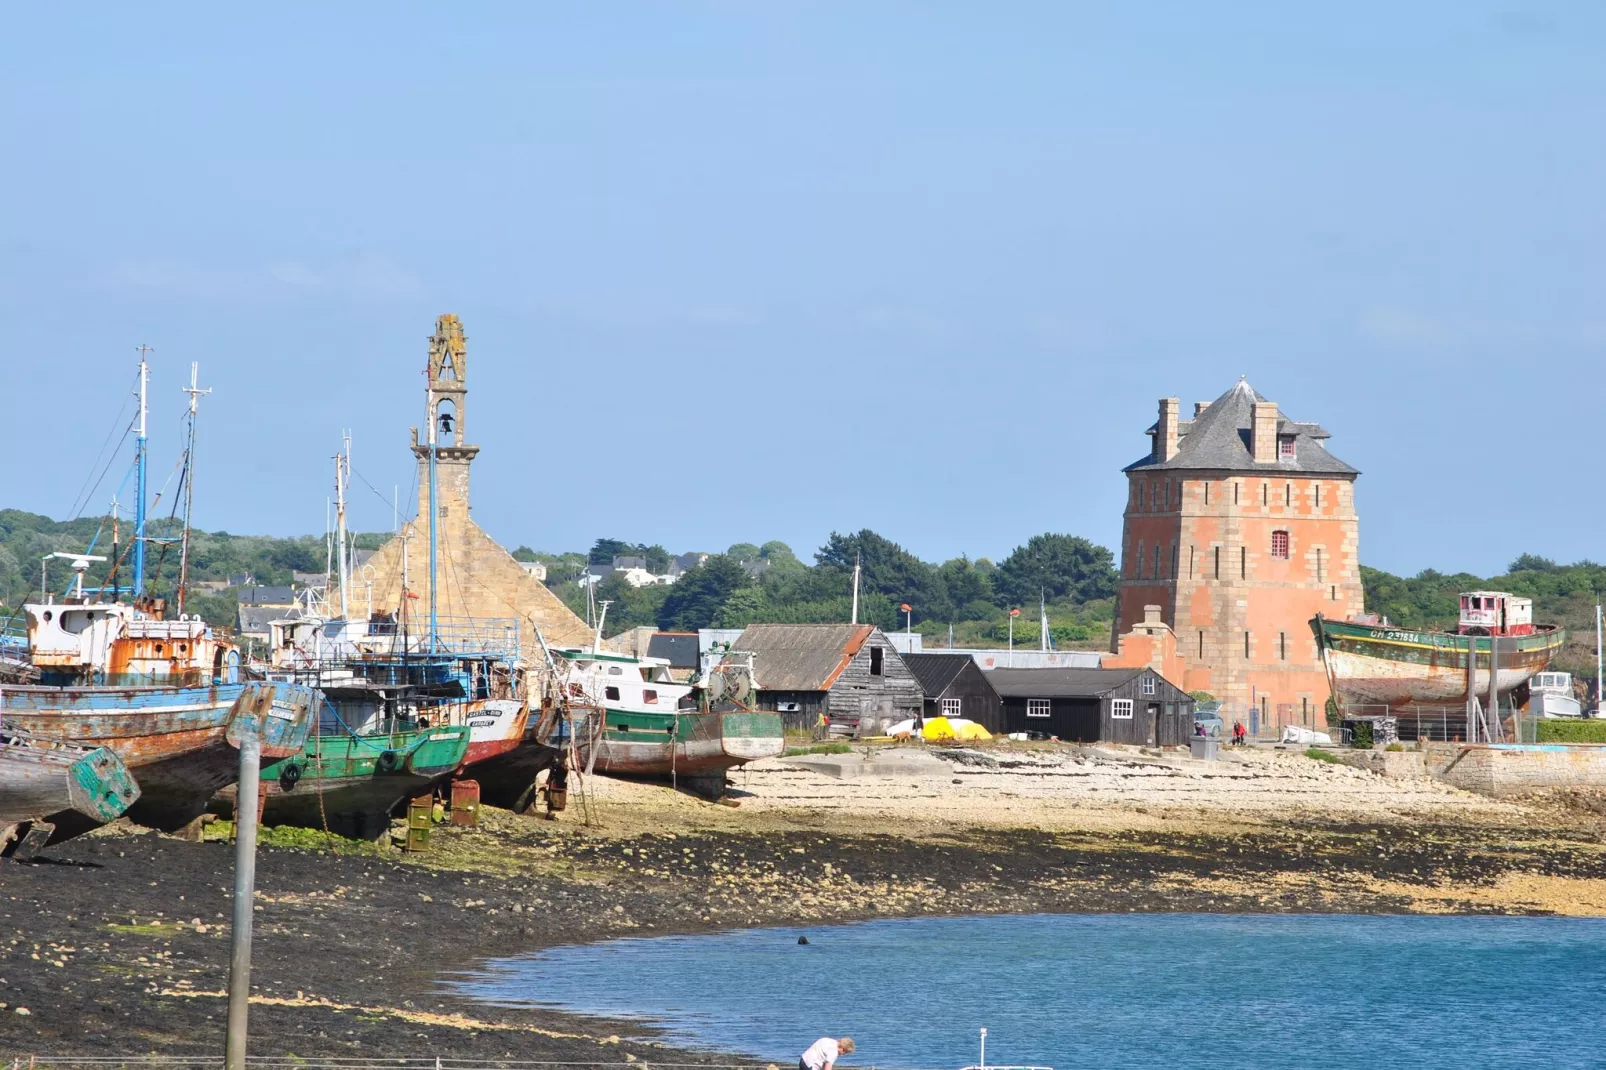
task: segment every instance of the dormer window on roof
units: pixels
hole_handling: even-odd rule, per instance
[[[1280,460],[1292,461],[1296,459],[1296,440],[1294,435],[1279,435],[1278,440],[1278,455]]]

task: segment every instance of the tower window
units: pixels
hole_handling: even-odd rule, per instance
[[[1291,506],[1292,502],[1292,498],[1291,483],[1285,483],[1285,506]]]
[[[1250,651],[1251,635],[1250,631],[1246,629],[1244,632],[1244,656],[1246,659],[1250,657]]]
[[[1203,501],[1207,507],[1210,503],[1210,482],[1207,480],[1203,482]]]
[[[1178,543],[1172,543],[1171,565],[1170,572],[1172,579],[1178,575],[1180,547]]]
[[[1315,558],[1316,578],[1318,583],[1325,582],[1325,572],[1324,551],[1322,547],[1315,547]]]
[[[1190,545],[1190,558],[1189,579],[1195,578],[1196,572],[1196,547]]]
[[[1335,603],[1337,599],[1336,594],[1336,585],[1330,587],[1330,601],[1335,601]]]
[[[1221,547],[1217,545],[1214,549],[1214,578],[1218,580],[1221,578]]]
[[[1247,579],[1247,546],[1240,546],[1240,567],[1241,579]]]
[[[1162,549],[1161,545],[1157,543],[1154,547],[1151,577],[1155,579],[1162,579],[1161,568],[1161,557]]]
[[[1198,658],[1204,659],[1205,634],[1203,630],[1198,631]]]
[[[1143,569],[1145,549],[1143,541],[1141,539],[1137,545],[1137,551],[1135,557],[1136,570],[1135,573],[1136,578],[1143,579]]]
[[[1274,558],[1285,559],[1290,558],[1290,533],[1286,530],[1277,530],[1272,532],[1271,541],[1271,554]]]
[[[1240,484],[1234,481],[1233,488],[1233,504],[1238,505],[1240,501]]]
[[[1314,507],[1319,510],[1321,506],[1321,483],[1316,483],[1313,488],[1314,500]]]
[[[1263,506],[1269,506],[1269,483],[1262,481],[1262,502]]]
[[[1286,632],[1279,631],[1279,659],[1286,661],[1287,655]]]

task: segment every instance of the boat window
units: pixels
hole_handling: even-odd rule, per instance
[[[656,690],[650,689],[644,689],[642,693],[642,700],[644,704],[656,704],[658,700],[658,694]]]
[[[70,634],[80,634],[90,626],[93,617],[88,611],[75,611],[61,613],[60,627]]]
[[[608,669],[609,675],[623,675],[623,668],[617,665],[611,665]]]
[[[618,687],[614,686],[607,686],[604,691],[605,699],[616,701],[620,700],[620,691]]]

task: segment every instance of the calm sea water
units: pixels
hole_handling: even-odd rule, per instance
[[[859,1052],[843,1065],[952,1069],[975,1062],[978,1027],[988,1026],[988,1063],[1044,1064],[1060,1070],[1188,1067],[1331,1070],[1606,1066],[1606,920],[1431,917],[1145,915],[914,918],[834,927],[754,930],[701,936],[619,940],[494,962],[479,974],[452,982],[463,992],[495,1003],[529,1003],[659,1023],[680,1043],[739,1052],[793,1067],[801,1050],[820,1035],[853,1035]]]

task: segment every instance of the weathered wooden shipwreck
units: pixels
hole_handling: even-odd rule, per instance
[[[0,726],[0,856],[28,857],[51,840],[57,824],[73,815],[96,826],[117,819],[139,798],[139,787],[122,761],[109,748],[84,746],[61,740],[42,739],[14,729]]]

